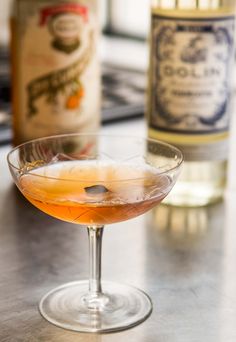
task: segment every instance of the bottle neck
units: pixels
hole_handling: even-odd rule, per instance
[[[235,1],[233,0],[152,0],[152,4],[153,8],[157,8],[165,10],[186,10],[184,11],[193,10],[205,11],[212,10],[226,10],[231,11],[235,9],[236,5]]]

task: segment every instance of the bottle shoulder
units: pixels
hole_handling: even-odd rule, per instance
[[[157,16],[163,17],[164,18],[166,17],[175,19],[176,18],[197,19],[206,19],[210,18],[211,19],[225,17],[235,17],[235,9],[232,7],[224,7],[217,9],[206,10],[198,9],[163,9],[156,7],[152,7],[151,9],[152,15]]]

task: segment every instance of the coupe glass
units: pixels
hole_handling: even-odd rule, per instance
[[[87,226],[89,242],[90,272],[88,281],[81,281],[71,282],[52,290],[43,297],[39,305],[42,316],[55,325],[80,332],[108,332],[120,330],[133,326],[145,320],[150,314],[152,310],[152,304],[150,298],[142,291],[134,287],[105,281],[101,283],[101,253],[103,229],[104,225],[131,219],[146,212],[158,204],[169,192],[175,183],[180,170],[183,159],[181,152],[174,147],[161,142],[143,138],[116,136],[70,134],[37,139],[18,146],[9,153],[8,162],[10,170],[16,184],[25,197],[35,206],[46,213],[61,220],[80,225]]]

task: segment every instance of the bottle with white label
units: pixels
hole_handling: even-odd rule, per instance
[[[57,134],[79,132],[94,132],[98,130],[100,118],[100,73],[97,47],[99,31],[98,24],[98,4],[97,0],[15,0],[13,7],[13,15],[11,21],[11,48],[12,70],[13,116],[14,144],[18,144],[31,139]]]
[[[185,158],[185,164],[180,178],[172,192],[166,199],[165,203],[182,206],[202,206],[222,199],[226,183],[229,125],[230,115],[232,111],[232,81],[234,58],[234,41],[235,19],[234,12],[235,0],[155,0],[152,5],[151,34],[150,40],[151,44],[149,79],[148,116],[148,129],[150,137],[162,140],[175,145],[183,151]]]

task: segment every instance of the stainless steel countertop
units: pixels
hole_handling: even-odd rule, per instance
[[[144,290],[151,296],[154,307],[153,313],[144,323],[125,331],[112,334],[83,334],[64,330],[51,325],[40,316],[37,305],[42,296],[51,289],[61,284],[79,279],[88,279],[88,257],[87,230],[58,221],[42,213],[27,202],[19,193],[13,185],[6,163],[5,157],[11,146],[0,148],[0,331],[0,342],[81,342],[201,342],[236,342],[236,198],[234,188],[234,166],[230,168],[232,183],[225,202],[207,208],[191,209],[181,209],[162,206],[141,217],[105,228],[103,248],[103,279],[131,284]],[[104,127],[103,132],[124,132],[143,135],[145,131],[143,119]]]

